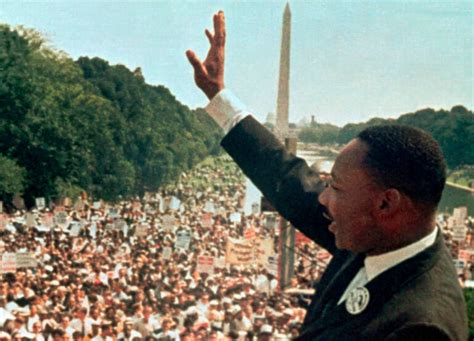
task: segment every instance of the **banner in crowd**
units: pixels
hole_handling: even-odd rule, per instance
[[[206,273],[213,276],[214,272],[215,262],[215,258],[211,256],[198,256],[197,259],[197,266],[196,271],[199,273]]]
[[[186,230],[182,230],[177,233],[177,239],[175,244],[175,248],[177,249],[188,250],[191,240],[191,236],[190,232]]]
[[[7,273],[15,273],[17,268],[16,255],[15,253],[3,253],[2,258],[0,265],[0,269],[1,268],[0,272],[4,274]]]
[[[46,206],[45,198],[43,197],[39,197],[35,199],[35,205],[38,210],[41,210],[45,208]]]
[[[249,240],[242,240],[231,238],[229,237],[227,241],[226,252],[226,263],[233,265],[248,265],[254,263],[254,247],[253,243]]]
[[[22,252],[20,253],[16,253],[16,267],[17,269],[24,268],[35,268],[38,266],[38,262],[35,257],[33,253],[27,252]]]

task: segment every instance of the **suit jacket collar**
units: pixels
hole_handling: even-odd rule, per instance
[[[349,260],[348,264],[335,276],[326,289],[322,292],[319,306],[317,310],[316,320],[309,320],[307,326],[302,332],[299,339],[307,339],[309,335],[317,336],[322,330],[334,328],[355,319],[364,318],[377,314],[378,309],[408,282],[419,276],[432,268],[439,258],[444,244],[442,233],[438,232],[438,235],[434,244],[413,257],[408,259],[384,272],[371,281],[367,283],[365,287],[368,291],[370,296],[368,305],[363,311],[356,315],[350,314],[347,310],[344,302],[336,306],[338,300],[353,277],[361,266],[358,262],[363,262],[364,256],[358,255]],[[325,305],[332,300],[336,300],[334,304],[329,306],[329,311],[321,316]]]

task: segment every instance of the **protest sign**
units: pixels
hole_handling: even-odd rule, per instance
[[[141,223],[137,225],[135,229],[135,236],[140,237],[146,237],[148,233],[149,225],[147,224]]]
[[[99,210],[101,207],[101,201],[96,201],[94,202],[93,203],[93,207],[95,210]]]
[[[251,241],[247,240],[242,240],[231,238],[229,237],[227,241],[226,252],[226,263],[234,265],[245,265],[252,264],[254,260],[254,247]]]
[[[460,242],[465,240],[467,232],[467,228],[466,225],[455,225],[453,228],[453,237],[452,237],[454,241],[458,241]]]
[[[241,214],[236,212],[230,214],[230,221],[234,223],[240,223],[241,221]]]
[[[57,225],[64,227],[67,223],[68,216],[66,212],[64,211],[58,211],[60,212],[56,212],[54,218],[56,226]]]
[[[175,244],[175,248],[177,249],[188,250],[189,248],[190,243],[191,239],[191,235],[189,231],[179,231],[177,234],[177,239]]]
[[[201,225],[206,228],[208,228],[212,227],[212,213],[203,213],[201,217]]]
[[[278,256],[269,256],[267,260],[267,269],[268,273],[272,274],[273,276],[277,276],[278,274]]]
[[[16,258],[16,254],[14,253],[3,253],[2,257],[1,266],[1,273],[5,274],[6,273],[15,273],[17,268]]]
[[[164,247],[163,250],[163,259],[165,260],[169,260],[171,258],[172,254],[172,249],[169,247]]]
[[[38,210],[41,210],[45,208],[46,207],[45,198],[43,197],[39,197],[35,199],[35,205]]]
[[[172,210],[179,210],[181,205],[181,202],[177,197],[173,196],[174,197],[171,197],[169,208]]]
[[[204,212],[211,213],[215,213],[215,207],[213,202],[212,201],[208,201],[205,203]]]
[[[455,224],[458,225],[464,225],[467,217],[467,208],[466,206],[462,206],[460,207],[454,208],[452,217],[455,219]]]
[[[265,219],[265,227],[270,230],[276,229],[278,225],[278,221],[276,216],[272,214],[273,215],[267,215]]]
[[[78,237],[80,233],[81,229],[81,224],[79,222],[75,221],[71,223],[71,226],[69,232],[69,236],[72,237]]]
[[[22,252],[20,253],[16,253],[16,267],[17,269],[24,268],[35,268],[38,266],[38,262],[35,257],[33,253],[27,252]]]
[[[119,209],[114,207],[110,207],[108,210],[108,216],[113,219],[115,218],[119,218],[120,217],[119,210]]]
[[[274,243],[273,238],[269,238],[265,239],[257,239],[255,242],[255,249],[256,263],[260,265],[265,266],[268,264],[268,258],[274,256]]]
[[[162,218],[162,220],[163,230],[169,232],[174,230],[175,221],[175,217],[170,215],[164,215]]]
[[[198,256],[197,260],[197,264],[196,271],[199,273],[206,273],[210,275],[214,275],[214,266],[215,258],[210,256]]]

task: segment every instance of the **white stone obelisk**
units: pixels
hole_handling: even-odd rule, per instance
[[[289,100],[289,90],[290,68],[290,49],[291,27],[291,15],[289,3],[287,3],[284,11],[283,20],[282,36],[280,60],[280,67],[278,91],[276,116],[276,135],[283,141],[288,135]]]

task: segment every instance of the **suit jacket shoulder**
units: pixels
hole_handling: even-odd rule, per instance
[[[250,179],[260,190],[282,216],[310,238],[331,252],[335,252],[334,235],[327,230],[328,222],[322,215],[324,208],[318,203],[318,196],[324,189],[324,184],[319,178],[318,174],[309,167],[304,160],[286,151],[285,147],[264,127],[251,116],[247,116],[232,129],[220,143],[223,147]]]

